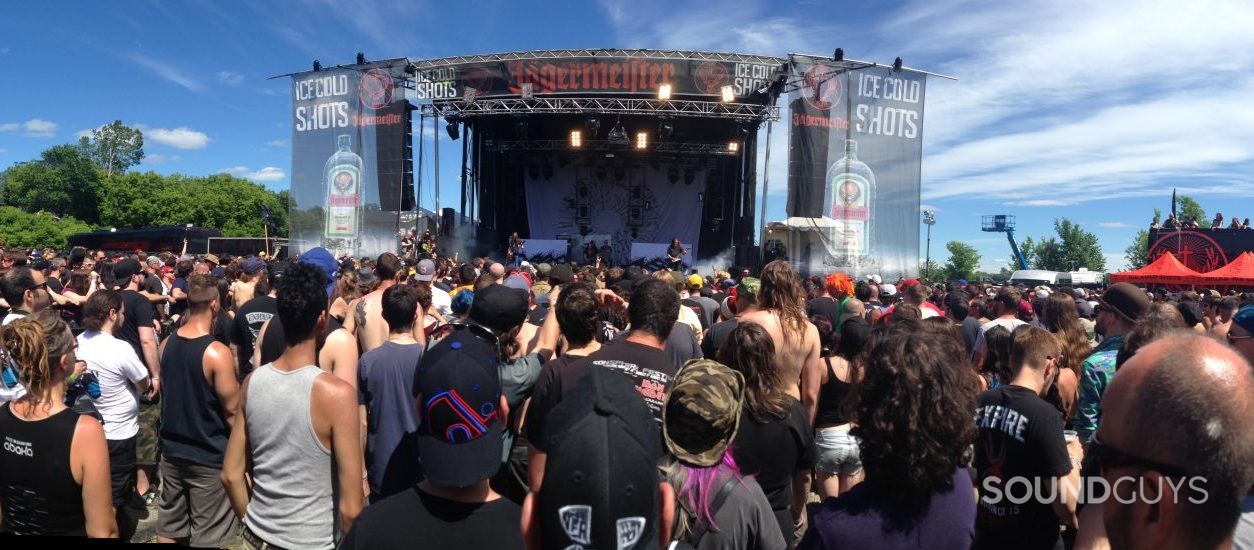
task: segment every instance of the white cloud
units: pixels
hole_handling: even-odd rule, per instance
[[[144,125],[135,125],[142,132],[146,140],[178,149],[187,150],[204,149],[211,140],[205,133],[193,130],[186,127],[178,127],[173,129],[151,128]]]
[[[40,138],[49,138],[54,136],[57,128],[57,124],[53,122],[41,119],[35,118],[22,123],[22,127],[26,136]]]
[[[1065,206],[1070,204],[1069,202],[1055,199],[1034,199],[1030,200],[1026,200],[1013,203],[1022,206],[1037,207],[1056,206]]]
[[[17,131],[20,127],[20,123],[4,123],[0,125],[0,132],[13,132]]]
[[[1129,223],[1123,222],[1099,222],[1097,225],[1100,227],[1113,229],[1130,228],[1135,227]]]
[[[290,144],[288,139],[276,139],[267,142],[266,145],[270,147],[286,147]]]
[[[157,153],[146,153],[142,163],[147,164],[161,164],[169,162],[176,162],[181,160],[181,155],[165,155]]]
[[[205,86],[197,79],[184,73],[170,65],[134,51],[130,57],[132,61],[160,77],[193,92],[201,92],[205,90]]]
[[[74,136],[77,139],[86,138],[90,138],[93,134],[94,129],[83,129],[75,133]]]
[[[939,212],[943,209],[932,205],[926,204],[920,204],[920,211],[926,211]]]
[[[235,166],[220,170],[219,172],[260,182],[272,182],[281,181],[287,177],[285,172],[281,168],[275,167],[265,167],[254,172],[245,166]]]
[[[218,81],[221,83],[232,86],[236,86],[242,84],[244,80],[244,75],[230,71],[219,71],[217,74]]]

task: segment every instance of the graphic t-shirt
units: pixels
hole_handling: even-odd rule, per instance
[[[366,508],[356,520],[352,529],[339,544],[338,549],[421,549],[425,548],[486,549],[523,548],[523,541],[520,529],[521,507],[504,498],[484,503],[468,503],[453,501],[426,493],[415,486]]]
[[[983,490],[978,508],[976,528],[977,548],[1053,548],[1059,533],[1059,520],[1051,506],[1033,498],[1021,504],[1011,502],[1010,497],[1020,500],[1028,491],[1020,481],[1010,485],[1010,480],[1020,477],[1041,488],[1044,496],[1057,493],[1050,480],[1070,472],[1071,464],[1063,435],[1063,420],[1058,410],[1041,398],[1031,389],[1013,385],[1004,385],[980,394],[976,416],[975,463],[979,488],[993,487],[1002,493],[1001,501],[995,502],[996,492]]]
[[[251,361],[260,331],[265,322],[277,315],[277,299],[271,296],[264,295],[255,297],[247,302],[237,311],[232,323],[231,335],[230,340],[239,348],[238,365],[238,377],[242,381],[253,368]]]
[[[568,392],[573,391],[580,379],[592,368],[608,368],[629,377],[660,425],[663,405],[672,380],[679,369],[663,351],[649,346],[625,340],[616,340],[587,357],[575,358],[565,365],[552,368],[550,378],[543,382],[545,388],[543,397],[530,403],[529,419],[533,413],[540,418],[547,418]],[[528,438],[538,449],[547,450],[540,421],[539,425],[529,425]]]

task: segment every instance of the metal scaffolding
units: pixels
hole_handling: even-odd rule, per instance
[[[737,156],[741,152],[729,150],[729,143],[654,142],[649,144],[647,150],[637,150],[629,145],[615,144],[607,140],[583,140],[578,148],[573,147],[568,140],[514,140],[508,141],[496,140],[491,144],[484,147],[498,151],[511,151],[515,150],[532,151],[557,151],[567,153],[575,153],[591,151],[600,152],[613,152],[628,155],[635,153],[684,155],[691,156],[703,155],[712,156]]]
[[[459,100],[435,102],[421,105],[422,115],[456,118],[491,115],[564,114],[582,114],[605,113],[636,115],[654,115],[721,118],[755,122],[775,121],[779,119],[778,107],[771,105],[679,100],[611,98],[570,98],[540,97],[529,99],[479,99],[469,102]]]
[[[787,62],[786,58],[731,53],[691,51],[640,49],[558,49],[455,56],[425,60],[411,61],[411,66],[418,71],[440,68],[459,64],[493,62],[571,58],[602,57],[677,60],[720,61],[779,65]]]

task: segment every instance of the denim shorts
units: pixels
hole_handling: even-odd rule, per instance
[[[816,468],[824,472],[848,476],[858,474],[862,469],[858,439],[849,433],[850,425],[845,425],[840,427],[820,429],[815,436],[815,442],[817,453]]]

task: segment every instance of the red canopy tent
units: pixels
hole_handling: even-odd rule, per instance
[[[1223,286],[1254,287],[1254,253],[1248,252],[1243,252],[1232,261],[1222,267],[1201,275],[1201,279],[1206,284],[1212,286]]]
[[[1139,269],[1125,272],[1113,273],[1109,277],[1111,283],[1126,282],[1136,284],[1148,284],[1172,286],[1203,284],[1203,275],[1187,267],[1182,263],[1170,252],[1165,252],[1149,264]]]

